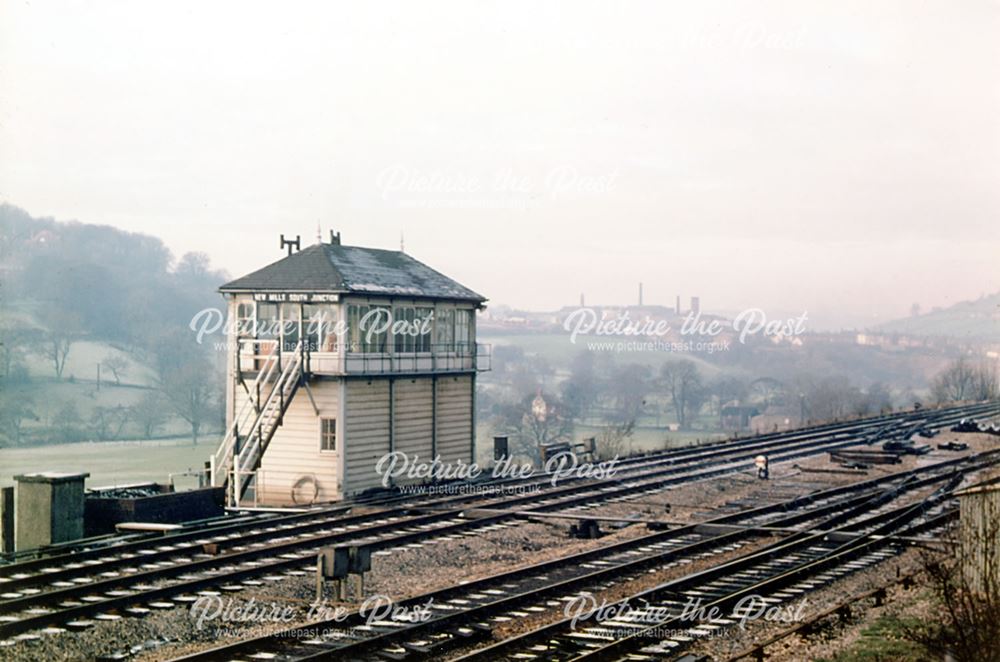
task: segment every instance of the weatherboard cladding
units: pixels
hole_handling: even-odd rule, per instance
[[[370,295],[385,295],[484,302],[485,298],[402,252],[331,244],[316,244],[220,287],[221,292],[271,291],[352,293]]]

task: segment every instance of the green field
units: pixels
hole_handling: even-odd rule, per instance
[[[0,486],[14,485],[13,475],[43,471],[90,472],[87,487],[125,484],[150,481],[167,482],[169,474],[202,467],[219,442],[216,437],[206,437],[195,447],[188,438],[148,441],[87,442],[19,448],[0,448]],[[178,484],[191,485],[193,479],[179,479]]]

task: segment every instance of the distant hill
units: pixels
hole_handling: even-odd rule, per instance
[[[946,308],[919,315],[892,321],[878,326],[877,330],[912,335],[935,336],[946,336],[954,338],[994,342],[1000,342],[1000,291],[973,301],[961,302]]]
[[[176,259],[159,238],[104,226],[34,217],[11,204],[0,204],[0,447],[85,440],[112,440],[176,434],[188,428],[193,438],[221,425],[222,354],[198,343],[188,325],[197,311],[222,304],[216,289],[229,275],[213,268],[205,254],[188,253]]]

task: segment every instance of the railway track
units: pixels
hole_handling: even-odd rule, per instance
[[[952,461],[811,495],[649,535],[407,599],[397,603],[406,613],[428,604],[428,620],[413,623],[404,618],[372,620],[372,615],[354,611],[348,618],[316,622],[180,658],[188,662],[201,662],[246,659],[266,659],[284,662],[325,659],[348,660],[420,659],[487,637],[496,625],[547,611],[581,593],[623,584],[647,574],[736,551],[757,539],[781,532],[787,539],[764,549],[784,550],[796,538],[816,538],[805,529],[841,527],[841,532],[895,516],[891,506],[899,497],[939,483],[956,484],[960,462]],[[969,471],[997,458],[993,457],[964,463],[963,471]],[[847,537],[853,539],[862,533],[853,530]]]
[[[167,608],[190,601],[194,593],[220,585],[228,592],[301,573],[303,564],[310,563],[320,549],[333,544],[369,544],[383,550],[427,540],[507,526],[518,515],[507,513],[467,518],[462,508],[428,513],[394,510],[344,517],[336,513],[307,513],[279,517],[255,523],[248,530],[243,524],[212,530],[180,533],[150,541],[133,541],[114,548],[83,550],[79,553],[6,566],[0,584],[0,639],[68,623],[80,628],[91,624],[90,617],[110,619],[124,615],[142,616],[151,609]],[[760,448],[755,444],[753,450],[741,446],[735,453],[679,466],[659,467],[628,479],[597,481],[555,488],[543,494],[488,501],[482,506],[504,510],[529,504],[534,512],[551,512],[628,498],[662,489],[666,486],[739,471],[749,466],[748,458]],[[774,461],[823,452],[831,446],[858,443],[858,439],[838,439],[832,440],[795,441],[773,456]],[[983,407],[950,409],[938,415],[933,426],[942,427]],[[859,435],[879,428],[877,424],[858,425]]]
[[[210,543],[222,547],[235,542],[247,542],[259,537],[293,531],[306,533],[328,527],[346,506],[338,504],[333,507],[236,523],[223,522],[189,531],[137,538],[133,536],[121,541],[107,540],[89,541],[83,545],[57,554],[0,567],[0,589],[8,592],[27,576],[44,569],[49,573],[53,567],[112,562],[113,557],[141,553],[149,563],[174,552],[186,542],[198,546]],[[853,422],[820,426],[804,430],[770,434],[731,442],[726,441],[665,451],[620,461],[621,470],[611,484],[629,477],[640,479],[647,476],[680,473],[697,465],[709,467],[715,459],[740,457],[746,459],[757,453],[778,449],[788,451],[794,448],[807,448],[819,441],[833,442],[853,439],[860,442],[860,437],[886,427],[925,420],[928,412],[908,412]],[[476,496],[426,497],[411,494],[397,498],[406,502],[395,511],[391,509],[353,516],[339,524],[347,527],[388,518],[398,518],[408,506],[440,506],[471,503],[477,500]],[[526,488],[536,488],[540,492],[551,486],[544,475],[538,478],[499,480],[478,484],[482,488],[492,488],[499,497],[519,494]],[[986,404],[967,407],[936,410],[932,415],[951,419],[997,409],[996,405]],[[567,484],[594,482],[575,477],[565,477],[560,482]],[[381,502],[375,499],[362,504],[378,508]],[[656,468],[665,468],[663,473],[654,473]],[[15,583],[4,583],[13,578]]]
[[[769,607],[786,604],[851,573],[864,569],[897,555],[903,546],[894,541],[921,535],[940,528],[957,517],[957,509],[945,506],[946,490],[921,503],[893,508],[883,508],[821,533],[799,535],[725,563],[669,581],[609,605],[580,622],[569,617],[457,658],[465,662],[485,660],[626,660],[637,662],[671,659],[700,638],[712,636],[735,626],[763,603]],[[843,536],[855,538],[841,543]]]
[[[65,563],[89,563],[95,559],[107,561],[112,554],[127,554],[147,548],[172,547],[191,540],[203,545],[209,538],[215,545],[223,545],[247,535],[254,536],[261,532],[268,534],[295,528],[303,532],[324,527],[334,516],[353,506],[384,508],[394,502],[412,505],[437,506],[473,502],[477,497],[462,495],[442,498],[409,494],[387,497],[383,494],[300,513],[263,517],[255,515],[237,522],[227,521],[203,524],[192,529],[166,535],[152,534],[121,537],[103,537],[86,541],[78,545],[62,545],[55,551],[40,551],[41,558],[17,562],[16,568],[5,571],[9,575],[24,575]],[[648,468],[666,465],[677,465],[738,453],[762,452],[774,447],[774,442],[807,442],[811,440],[840,438],[885,424],[904,423],[926,417],[926,412],[906,412],[858,421],[823,425],[788,432],[767,434],[733,441],[723,441],[662,451],[619,460],[620,478],[643,472]],[[537,478],[496,480],[478,483],[477,487],[495,490],[489,496],[506,496],[528,487],[542,490],[548,485],[547,474]],[[990,410],[991,404],[970,407],[939,410],[940,415],[950,415],[960,411],[967,416]],[[351,518],[347,525],[379,520],[379,512]],[[564,477],[561,482],[570,484],[584,480],[576,477]],[[5,568],[0,564],[0,589],[3,583]],[[445,487],[456,487],[455,482]]]
[[[617,464],[620,477],[654,468],[742,453],[745,458],[787,447],[792,444],[808,445],[819,440],[830,441],[853,439],[861,443],[871,443],[894,433],[900,434],[908,429],[916,429],[935,419],[944,418],[954,422],[966,416],[997,412],[999,405],[994,402],[961,407],[905,412],[846,422],[820,425],[788,431],[771,433],[733,440],[723,440],[671,449],[620,459]],[[543,473],[539,476],[521,479],[502,479],[479,482],[480,487],[492,489],[496,496],[503,496],[528,487],[544,488],[548,483],[549,474]],[[415,497],[411,494],[387,494],[383,492],[352,502],[365,505],[413,504]],[[470,497],[460,496],[422,499],[420,504],[436,506],[466,502]],[[461,483],[447,483],[442,486],[446,489]],[[562,481],[567,483],[579,480],[571,477]]]

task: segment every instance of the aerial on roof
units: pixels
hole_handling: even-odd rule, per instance
[[[225,293],[263,291],[354,293],[372,295],[385,295],[484,302],[485,298],[402,252],[388,250],[320,243],[307,247],[263,268],[221,286],[220,291]]]

